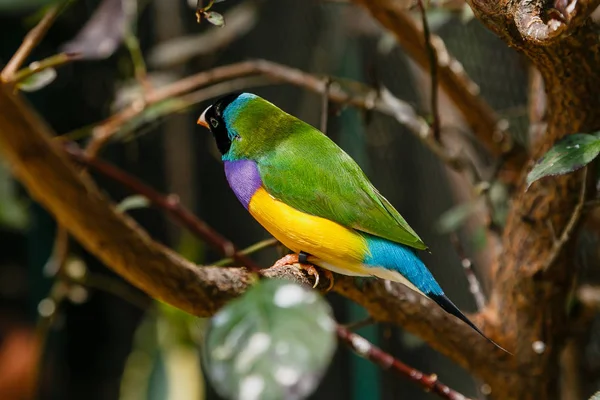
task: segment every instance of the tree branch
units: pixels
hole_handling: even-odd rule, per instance
[[[420,10],[424,38],[427,54],[429,58],[429,62],[431,83],[431,111],[433,116],[432,129],[434,138],[439,142],[441,132],[438,102],[438,58],[436,50],[431,40],[431,35],[425,7],[423,0],[417,0],[417,4]]]
[[[549,3],[541,0],[533,1],[522,0],[514,4],[512,12],[515,17],[515,23],[517,28],[523,39],[542,45],[547,45],[561,37],[568,35],[585,21],[590,15],[600,4],[600,0],[561,0],[555,1],[555,8],[548,8]]]
[[[56,19],[64,5],[57,4],[51,7],[38,24],[27,34],[18,50],[14,54],[0,74],[0,81],[8,82],[13,80],[14,76],[17,71],[25,61],[32,51],[41,41]]]
[[[385,370],[390,370],[399,375],[406,377],[419,385],[424,389],[437,394],[444,399],[453,400],[469,400],[469,398],[453,390],[440,382],[435,374],[427,375],[403,363],[366,340],[366,339],[337,324],[337,336],[359,355],[375,363]]]
[[[72,158],[81,163],[92,168],[113,180],[118,182],[128,189],[147,198],[151,204],[164,210],[176,220],[192,232],[197,235],[226,257],[230,258],[252,270],[257,271],[261,269],[257,264],[245,255],[239,252],[233,243],[221,235],[197,217],[183,206],[176,195],[163,195],[132,176],[114,166],[99,159],[93,158],[89,156],[75,145],[66,145],[65,150]]]
[[[477,375],[481,372],[477,367],[494,361],[494,372],[499,376],[510,373],[508,367],[497,362],[498,359],[506,360],[511,356],[492,345],[459,320],[439,308],[436,304],[401,284],[377,279],[369,279],[357,285],[353,277],[336,275],[333,291],[354,301],[364,307],[375,320],[400,326],[405,330],[422,338],[433,348],[449,357],[461,366]],[[489,329],[489,320],[483,313],[469,316],[492,340],[496,341],[494,331]]]
[[[431,35],[430,41],[435,47],[437,55],[439,83],[441,87],[447,94],[457,107],[475,135],[490,153],[496,156],[504,156],[512,150],[516,153],[522,152],[521,148],[516,148],[510,135],[498,122],[498,118],[492,109],[479,95],[479,88],[466,74],[461,64],[449,54],[442,41],[437,35]],[[429,67],[430,59],[422,32],[404,8],[401,2],[390,0],[353,0],[364,7],[387,29],[392,32],[406,53],[424,69]],[[509,157],[506,166],[518,171],[525,160],[521,157]]]
[[[181,96],[199,87],[240,77],[260,74],[270,78],[275,82],[286,82],[326,96],[332,101],[368,110],[374,110],[392,117],[405,126],[415,135],[437,156],[452,168],[458,171],[467,170],[472,165],[469,161],[458,155],[452,155],[433,137],[431,129],[425,120],[419,116],[411,106],[397,98],[385,88],[378,90],[354,81],[357,90],[350,92],[337,83],[290,67],[264,60],[253,60],[219,67],[193,75],[153,91],[145,98],[144,102],[135,102],[120,112],[112,116],[93,129],[93,143],[87,148],[88,155],[94,156],[102,146],[113,137],[126,122],[142,113],[147,106],[172,98]]]
[[[124,278],[151,296],[192,314],[205,317],[213,314],[226,302],[244,291],[253,278],[244,268],[231,268],[199,267],[154,241],[128,216],[117,212],[89,179],[81,175],[64,157],[64,153],[51,142],[51,132],[45,124],[22,100],[5,86],[0,87],[0,147],[16,175],[32,196],[54,215],[58,222],[91,253]],[[339,276],[333,289],[361,304],[378,320],[402,324],[405,329],[424,338],[435,348],[465,366],[475,367],[477,362],[484,362],[491,351],[495,351],[491,345],[465,325],[441,310],[431,302],[398,285],[387,285],[385,281],[371,279],[358,289],[351,277]],[[261,271],[262,276],[289,279],[308,285],[312,284],[307,276],[293,265],[279,268],[270,268]],[[321,279],[321,289],[330,285],[326,279]]]

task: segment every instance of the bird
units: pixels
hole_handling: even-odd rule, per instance
[[[489,338],[451,302],[416,251],[430,251],[424,242],[386,198],[380,194],[357,163],[333,141],[318,129],[288,113],[262,97],[249,92],[233,92],[220,97],[202,112],[197,122],[211,132],[222,158],[226,180],[237,198],[256,221],[280,242],[294,253],[283,258],[284,263],[312,264],[324,269],[344,275],[363,277],[375,277],[400,283],[433,301],[445,311],[462,321],[500,349],[507,351]]]

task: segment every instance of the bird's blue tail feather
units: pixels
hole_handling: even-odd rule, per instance
[[[424,264],[417,254],[415,249],[377,237],[365,234],[370,254],[367,255],[363,261],[364,264],[374,267],[382,267],[399,273],[411,283],[420,291],[436,303],[443,309],[450,314],[456,317],[465,323],[486,339],[504,351],[509,352],[483,334],[453,303],[444,293],[442,289],[426,266]]]

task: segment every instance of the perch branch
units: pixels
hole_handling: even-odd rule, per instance
[[[467,397],[455,391],[439,381],[436,374],[427,375],[403,363],[374,345],[361,336],[354,333],[343,326],[337,325],[337,336],[344,342],[356,353],[361,356],[380,366],[383,370],[389,370],[401,376],[405,377],[418,384],[427,391],[430,391],[438,395],[442,398],[450,400],[470,400]]]
[[[164,246],[153,241],[139,225],[126,214],[118,213],[88,177],[80,174],[61,148],[51,141],[53,134],[44,122],[26,104],[18,94],[13,94],[4,84],[0,86],[0,148],[14,173],[31,195],[56,218],[83,247],[132,284],[156,299],[166,302],[191,314],[204,317],[214,314],[224,303],[245,291],[253,278],[244,268],[199,267]],[[339,276],[333,289],[351,298],[364,306],[375,319],[403,325],[408,331],[422,337],[438,350],[460,364],[477,372],[476,366],[486,364],[494,347],[455,318],[442,311],[428,300],[417,298],[413,292],[380,280],[367,282],[358,289],[351,277]],[[288,279],[307,285],[313,285],[309,277],[295,266],[285,266],[278,268],[272,267],[261,271],[261,276]],[[328,279],[321,279],[320,290],[329,287]],[[495,373],[502,374],[500,367]]]
[[[21,45],[2,71],[0,75],[0,81],[9,82],[13,80],[15,74],[33,50],[41,41],[59,14],[64,5],[58,5],[58,4],[51,7],[41,20],[25,37]]]

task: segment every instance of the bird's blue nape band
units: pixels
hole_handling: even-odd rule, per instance
[[[395,271],[401,274],[426,295],[443,295],[443,291],[430,272],[418,256],[414,250],[404,245],[392,242],[385,239],[365,234],[365,238],[370,252],[364,259],[364,264],[375,267],[379,266],[387,269]]]
[[[235,140],[235,138],[239,136],[236,129],[232,125],[232,121],[236,121],[235,120],[244,106],[251,100],[258,97],[256,95],[249,93],[242,93],[233,101],[227,106],[223,113],[223,118],[225,122],[227,129],[228,136],[231,141]],[[235,161],[234,157],[229,153],[222,155],[222,161]]]
[[[246,104],[249,101],[256,98],[257,96],[253,94],[249,93],[241,93],[235,100],[229,104],[225,110],[224,109],[223,117],[226,123],[229,127],[231,121],[235,120],[241,110]]]

